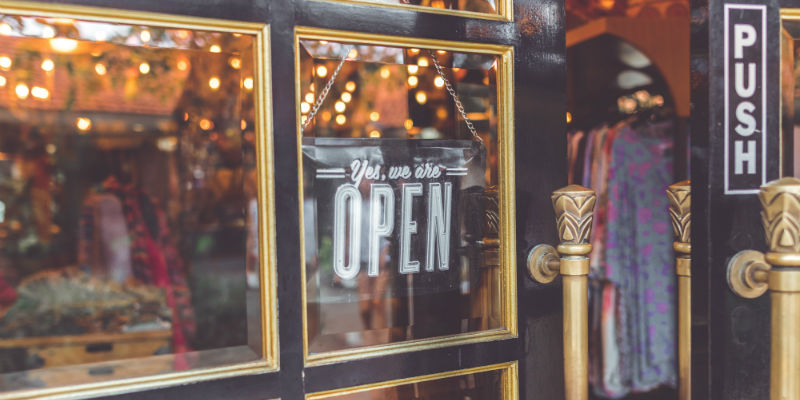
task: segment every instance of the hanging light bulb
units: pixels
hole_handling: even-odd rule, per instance
[[[338,125],[343,125],[345,124],[347,119],[345,115],[340,114],[336,116],[335,120]]]
[[[29,95],[30,91],[27,85],[23,83],[19,83],[15,88],[15,92],[18,98],[22,99],[26,99]]]
[[[369,119],[374,122],[377,122],[380,118],[380,114],[376,111],[374,111],[369,114]]]
[[[408,83],[411,88],[415,88],[418,84],[418,80],[417,76],[409,76],[408,79]]]
[[[41,37],[46,38],[52,38],[54,37],[56,32],[54,28],[50,26],[44,26],[42,29],[41,33]]]
[[[318,77],[323,78],[327,75],[327,68],[323,65],[318,65],[316,69],[316,73]]]
[[[229,64],[232,68],[236,69],[240,69],[242,64],[242,62],[241,58],[237,57],[231,57],[229,60]]]
[[[334,106],[335,111],[341,113],[345,111],[346,107],[345,103],[341,101],[337,101]]]
[[[345,86],[345,89],[350,92],[353,92],[356,88],[356,83],[353,81],[348,81]]]
[[[341,100],[345,102],[345,103],[349,103],[352,99],[352,95],[348,92],[344,92],[341,96]]]
[[[408,64],[407,69],[410,74],[415,74],[418,72],[419,68],[419,66],[415,65],[409,65]]]
[[[415,96],[416,101],[420,104],[424,105],[427,101],[427,96],[425,92],[423,91],[418,91]]]
[[[306,93],[304,100],[308,103],[314,103],[314,94],[309,92],[310,93]]]
[[[70,52],[76,49],[78,45],[78,41],[73,39],[60,37],[58,38],[54,38],[50,39],[50,46],[56,51],[64,53]]]
[[[243,84],[244,88],[248,90],[252,90],[254,86],[254,82],[252,77],[248,77],[243,80]]]
[[[49,72],[53,70],[55,66],[53,60],[48,58],[42,61],[41,68],[43,70]]]
[[[107,69],[105,65],[101,63],[97,63],[94,68],[96,73],[101,76],[106,74],[107,73]]]
[[[0,75],[0,87],[5,87],[7,84],[7,78],[4,76]]]
[[[31,95],[36,98],[39,99],[43,100],[48,98],[49,96],[49,91],[45,88],[37,86],[34,86],[31,90]]]
[[[210,46],[209,51],[213,53],[219,53],[221,52],[221,48],[220,46],[215,44],[215,45]]]
[[[202,130],[209,130],[213,128],[213,123],[208,119],[204,118],[200,120],[199,125]]]
[[[139,36],[142,42],[145,43],[150,42],[151,38],[152,38],[151,34],[149,30],[144,30],[140,32]]]
[[[310,108],[310,104],[304,101],[305,102],[301,102],[301,113],[305,114],[309,112],[311,107]]]
[[[439,88],[443,87],[445,83],[444,79],[440,76],[437,76],[434,80],[434,85],[438,88]]]
[[[412,129],[414,125],[414,124],[413,120],[409,118],[404,121],[404,127],[408,130]]]
[[[10,57],[6,56],[0,56],[0,68],[6,70],[10,69],[12,65],[12,61]]]
[[[213,90],[216,90],[220,88],[221,82],[219,77],[218,77],[215,76],[210,78],[208,83],[210,88]]]
[[[139,66],[139,72],[142,74],[148,74],[150,71],[150,65],[146,62],[142,62]]]
[[[380,73],[381,78],[386,79],[390,77],[391,71],[386,67],[382,67],[380,70],[379,75]]]
[[[419,53],[420,51],[419,49],[415,48],[410,48],[409,50],[409,54],[414,55]]]
[[[417,62],[417,64],[421,67],[427,67],[429,66],[429,62],[427,58],[423,57],[420,57]]]
[[[13,32],[13,28],[7,23],[1,23],[0,26],[0,35],[7,36],[11,35]]]
[[[90,118],[84,117],[78,117],[76,121],[76,127],[81,131],[88,131],[91,127],[92,126],[92,122]]]
[[[188,69],[189,65],[188,61],[184,59],[179,59],[176,65],[176,67],[181,71],[185,71]]]

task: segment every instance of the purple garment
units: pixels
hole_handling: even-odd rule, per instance
[[[621,376],[631,391],[647,391],[662,385],[676,385],[675,317],[674,312],[676,283],[672,245],[673,238],[668,213],[668,200],[664,193],[667,186],[672,183],[672,134],[665,133],[673,126],[663,123],[656,125],[647,125],[634,131],[629,127],[622,127],[613,145],[609,174],[609,194],[605,264],[608,279],[618,288],[619,312],[619,350],[621,354]]]

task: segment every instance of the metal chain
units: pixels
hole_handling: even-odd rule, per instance
[[[337,76],[340,72],[351,51],[356,46],[348,46],[345,52],[339,63],[314,103],[306,119],[302,124],[302,131],[305,131],[315,117],[333,85]]]
[[[446,76],[444,71],[437,58],[434,51],[429,50],[429,54],[439,77],[441,77],[448,92],[453,99],[459,113],[462,117],[472,137],[481,143],[483,142],[472,122],[467,115],[464,107],[456,91]],[[302,131],[305,131],[316,116],[322,104],[327,97],[336,79],[354,46],[349,46],[329,79],[312,106],[306,119],[302,124]]]
[[[457,109],[463,118],[468,129],[473,137],[481,143],[483,143],[472,122],[467,115],[464,107],[450,81],[447,79],[442,67],[437,58],[434,51],[430,50],[429,51],[430,56],[439,76],[441,77],[445,85],[445,87],[453,99]]]

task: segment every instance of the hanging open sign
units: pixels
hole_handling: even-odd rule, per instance
[[[303,138],[303,163],[306,210],[305,226],[306,236],[312,243],[306,243],[312,256],[330,252],[329,263],[335,275],[344,280],[355,278],[360,272],[372,277],[378,276],[381,268],[394,267],[399,275],[450,270],[453,263],[453,250],[481,237],[479,232],[469,232],[471,224],[464,221],[464,215],[475,215],[474,205],[481,203],[469,200],[481,195],[485,188],[485,149],[481,143],[471,140],[340,139]]]

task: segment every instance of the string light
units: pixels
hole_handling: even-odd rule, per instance
[[[312,93],[307,93],[304,98],[304,100],[308,103],[314,103],[314,94]]]
[[[185,30],[178,30],[176,33],[177,37],[181,39],[187,39],[189,36],[189,31]]]
[[[379,75],[380,73],[381,78],[385,79],[389,78],[391,71],[386,67],[382,67],[380,70]]]
[[[188,61],[184,60],[186,59],[182,59],[177,62],[176,66],[180,71],[184,71],[188,69],[189,65]]]
[[[346,119],[347,120],[345,115],[340,114],[336,116],[335,120],[338,125],[343,125],[346,123]]]
[[[301,113],[305,114],[309,112],[311,107],[310,108],[310,104],[307,102],[303,101],[302,103],[301,101]]]
[[[241,130],[245,130],[247,128],[247,124],[246,120],[242,119],[240,123],[240,126]]]
[[[373,130],[369,132],[369,137],[374,138],[380,138],[381,136],[381,132],[377,130]]]
[[[418,84],[418,78],[415,76],[409,76],[408,78],[408,82],[409,86],[413,88],[417,86]]]
[[[417,62],[417,64],[421,67],[427,67],[429,66],[429,62],[427,58],[423,57],[420,57]]]
[[[87,131],[91,128],[92,124],[92,120],[86,117],[78,117],[76,121],[76,127],[81,131]]]
[[[369,119],[374,122],[377,122],[380,118],[380,114],[376,111],[374,111],[369,114]]]
[[[145,43],[149,42],[150,41],[152,37],[150,32],[148,31],[150,30],[144,30],[140,32],[139,36],[142,42]]]
[[[5,87],[7,84],[7,78],[5,78],[5,76],[0,75],[0,87]]]
[[[199,125],[202,130],[209,130],[213,128],[213,123],[208,119],[204,118],[200,120]]]
[[[408,65],[407,67],[408,73],[412,74],[416,74],[418,72],[419,68],[417,65]]]
[[[414,125],[414,124],[413,120],[409,118],[404,121],[404,127],[408,130],[412,129]]]
[[[27,85],[23,83],[19,83],[15,88],[15,92],[18,98],[23,99],[27,98],[29,94],[29,89]]]
[[[94,68],[96,73],[101,76],[106,74],[107,73],[107,69],[105,65],[101,63],[97,63]]]
[[[420,51],[420,50],[416,48],[413,48],[409,49],[409,54],[414,55],[419,53]]]
[[[232,68],[236,69],[240,69],[242,64],[242,62],[240,58],[238,57],[231,57],[229,60],[229,64]]]
[[[348,81],[345,86],[345,89],[350,92],[353,92],[356,88],[356,83],[353,81]]]
[[[248,90],[252,90],[254,86],[254,82],[252,77],[246,77],[243,82],[243,86]]]
[[[356,58],[358,55],[358,51],[355,49],[351,49],[349,53],[348,54],[348,58]]]
[[[327,75],[327,68],[323,65],[319,65],[316,69],[316,73],[318,77],[323,78]]]
[[[12,65],[12,61],[10,57],[6,56],[0,56],[0,68],[6,70],[10,69]]]
[[[209,51],[213,53],[219,53],[221,52],[221,48],[220,46],[215,44],[215,45],[210,46]]]
[[[13,30],[11,26],[7,23],[4,23],[0,24],[0,35],[8,36],[12,34]]]
[[[420,104],[424,105],[427,101],[427,96],[425,92],[423,91],[418,91],[415,96],[416,101]]]
[[[334,106],[335,111],[339,112],[340,113],[345,111],[346,107],[345,103],[341,101],[337,101]]]
[[[346,102],[344,103],[349,103],[352,99],[352,95],[348,92],[344,92],[341,96],[342,101]]]
[[[302,115],[301,118],[301,123],[304,124],[305,124],[308,119],[308,116],[304,115]]]
[[[332,118],[332,113],[328,111],[324,111],[321,116],[322,116],[323,121],[327,122],[331,120]]]
[[[41,36],[44,38],[53,38],[55,35],[55,31],[53,27],[50,26],[46,26],[42,28]]]
[[[51,47],[56,51],[65,53],[70,52],[76,49],[79,43],[76,40],[67,38],[54,38],[50,39],[50,43]]]
[[[148,74],[150,71],[150,65],[146,62],[142,62],[139,66],[139,72],[142,74]]]
[[[48,98],[49,96],[49,91],[45,88],[37,86],[34,86],[31,90],[31,95],[36,98],[38,99],[42,99],[43,100]]]
[[[208,83],[210,88],[213,90],[216,90],[220,88],[221,82],[219,78],[215,76],[210,78]]]
[[[443,87],[445,83],[443,78],[441,76],[437,76],[434,80],[434,85],[438,88],[439,88]]]
[[[572,119],[572,114],[570,112],[566,112],[566,120],[567,124],[571,123]]]
[[[55,66],[53,60],[48,58],[48,59],[43,60],[41,65],[41,69],[48,72],[53,70]]]

